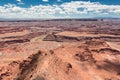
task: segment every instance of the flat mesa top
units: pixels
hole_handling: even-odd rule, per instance
[[[64,36],[73,37],[83,37],[81,36],[90,37],[99,37],[99,35],[90,34],[78,32],[70,31],[65,31],[63,32],[57,33],[56,35]]]

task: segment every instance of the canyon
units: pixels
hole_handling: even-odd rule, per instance
[[[0,80],[120,80],[120,21],[115,21],[111,19],[55,19],[53,20],[29,20],[7,21],[0,21]]]

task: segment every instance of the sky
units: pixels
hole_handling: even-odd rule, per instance
[[[14,18],[19,19],[23,18],[23,19],[27,18],[34,19],[40,19],[61,18],[120,18],[120,0],[0,0],[0,18]]]

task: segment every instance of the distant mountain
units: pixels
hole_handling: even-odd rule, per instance
[[[58,19],[60,18],[54,19],[41,19],[37,18],[39,19],[33,18],[0,18],[0,21],[4,21],[2,22],[7,21],[19,21],[17,22],[22,21],[26,21],[24,22],[28,21],[26,22],[35,21],[39,21],[43,20],[48,21],[64,21],[69,20],[69,21],[73,20],[78,21],[96,21],[101,19],[102,21],[102,19],[107,20],[120,20],[120,18],[104,17],[97,17],[93,18],[66,18]]]

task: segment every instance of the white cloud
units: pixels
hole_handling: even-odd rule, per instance
[[[23,0],[15,0],[19,3],[17,4],[25,4],[21,1]]]
[[[17,0],[19,2],[23,2],[21,0]]]
[[[120,5],[105,5],[98,3],[89,2],[81,1],[74,1],[70,2],[64,3],[60,5],[44,5],[32,6],[28,8],[22,8],[13,4],[7,4],[3,6],[0,6],[0,17],[3,18],[60,18],[75,17],[79,18],[84,17],[93,17],[98,16],[96,17],[103,16],[120,17]],[[18,0],[20,1],[22,0]]]
[[[43,0],[41,1],[47,2],[50,0]]]

